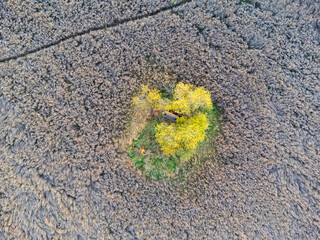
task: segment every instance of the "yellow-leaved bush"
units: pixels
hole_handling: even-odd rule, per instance
[[[189,116],[199,109],[208,110],[212,109],[212,103],[210,95],[210,93],[202,87],[195,87],[192,85],[184,84],[180,82],[176,87],[174,91],[174,100],[171,104],[166,106],[165,109],[169,111],[173,111],[177,113],[183,114]]]
[[[150,108],[156,111],[163,111],[168,101],[166,101],[166,99],[161,98],[161,95],[159,90],[155,89],[148,89],[150,88],[146,85],[143,85],[141,91],[139,95],[133,98],[133,104],[143,109],[148,109]]]
[[[155,89],[149,89],[148,86],[143,86],[139,95],[133,99],[133,103],[139,107],[146,109],[150,108],[156,111],[170,111],[181,115],[176,122],[168,123],[161,123],[156,126],[156,139],[159,144],[164,155],[178,155],[185,160],[189,159],[194,153],[199,143],[205,139],[206,134],[206,130],[209,126],[209,122],[205,113],[204,112],[213,108],[210,93],[202,87],[196,87],[186,84],[179,82],[174,91],[173,102],[166,98],[162,98],[159,90]]]
[[[158,124],[156,127],[156,138],[161,147],[162,150],[165,155],[172,155],[177,153],[188,152],[193,152],[197,147],[199,142],[203,141],[205,137],[205,131],[209,125],[206,115],[200,112],[195,115],[189,118],[183,117],[178,118],[176,123],[169,124],[165,123]]]

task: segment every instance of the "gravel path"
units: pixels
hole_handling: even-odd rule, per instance
[[[0,5],[0,239],[320,239],[320,1],[257,1],[253,0],[199,1],[134,1],[130,2],[108,1],[104,3],[97,0],[89,4],[72,1],[2,1]],[[171,184],[167,181],[147,181],[137,171],[126,155],[119,150],[113,140],[121,134],[128,121],[131,98],[142,82],[152,77],[156,81],[170,72],[190,83],[202,85],[211,90],[216,102],[224,111],[221,134],[217,148],[217,158],[194,173],[189,183]]]

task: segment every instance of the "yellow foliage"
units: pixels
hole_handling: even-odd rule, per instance
[[[156,111],[164,110],[165,104],[166,106],[166,101],[163,99],[161,97],[160,91],[156,89],[148,89],[150,88],[146,85],[143,85],[141,91],[139,95],[133,98],[133,104],[143,109],[146,109],[151,108]]]
[[[139,107],[146,109],[152,109],[157,111],[171,110],[184,116],[177,118],[176,123],[161,123],[156,126],[156,139],[165,155],[172,155],[177,154],[181,156],[181,159],[189,159],[194,153],[199,143],[205,139],[205,132],[209,125],[206,114],[202,113],[203,110],[210,110],[213,108],[210,93],[202,87],[195,87],[192,85],[184,84],[180,82],[177,85],[174,91],[173,101],[162,98],[159,90],[155,89],[150,90],[148,86],[144,85],[139,95],[133,98],[133,103]]]
[[[203,141],[205,137],[205,131],[209,125],[206,115],[200,112],[195,115],[189,118],[184,117],[178,118],[177,122],[172,124],[162,123],[157,125],[156,128],[157,133],[155,134],[157,140],[160,145],[162,150],[165,155],[172,155],[179,151],[184,150],[189,150],[191,151],[196,149],[199,142]]]
[[[168,111],[172,110],[172,111],[190,116],[193,113],[199,109],[208,110],[212,109],[212,104],[211,100],[210,93],[202,87],[198,87],[196,88],[195,89],[193,85],[184,84],[181,82],[177,84],[177,85],[174,92],[174,100],[171,104],[166,106],[165,109]]]

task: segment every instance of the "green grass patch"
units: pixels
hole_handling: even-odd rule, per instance
[[[156,132],[155,130],[155,126],[160,123],[160,119],[158,118],[147,123],[146,127],[140,132],[137,139],[133,141],[132,145],[128,148],[128,156],[132,158],[133,162],[137,168],[143,171],[148,175],[158,180],[165,178],[174,173],[178,164],[178,159],[174,156],[163,156],[159,145],[156,140],[155,136]]]

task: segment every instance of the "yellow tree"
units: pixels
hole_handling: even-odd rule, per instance
[[[209,126],[209,122],[204,111],[210,110],[213,108],[210,93],[202,87],[195,87],[192,85],[184,84],[180,82],[176,87],[174,91],[173,101],[162,98],[159,90],[153,89],[149,89],[148,86],[143,86],[139,95],[133,99],[134,104],[144,109],[152,109],[156,111],[172,111],[181,115],[175,122],[170,123],[161,123],[156,126],[156,139],[159,144],[164,155],[172,155],[176,154],[185,160],[189,159],[194,153],[199,143],[204,140],[206,130]]]

